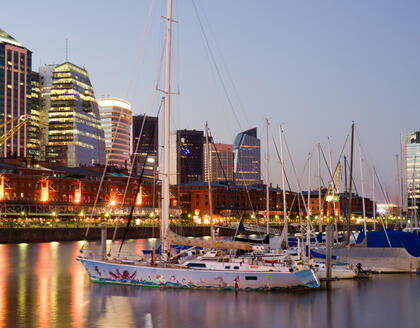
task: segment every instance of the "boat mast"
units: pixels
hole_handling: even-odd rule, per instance
[[[333,197],[332,201],[333,205],[334,221],[335,231],[335,236],[339,235],[338,234],[338,229],[336,211],[336,205],[335,188],[336,188],[334,180],[334,173],[332,165],[332,149],[330,139],[328,136],[328,143],[329,157],[329,161],[331,180],[331,184]]]
[[[399,227],[402,228],[402,206],[401,187],[400,173],[399,164],[399,156],[398,154],[394,155],[396,156],[397,174],[397,180],[399,200]]]
[[[288,248],[288,230],[287,209],[286,199],[285,184],[285,166],[284,157],[282,137],[283,132],[282,129],[281,125],[279,125],[280,145],[280,151],[282,170],[282,184],[283,204],[283,220],[284,222],[283,235],[285,243],[285,248]]]
[[[319,232],[322,232],[322,214],[321,191],[321,180],[320,161],[320,143],[318,143],[318,180],[319,184],[318,193],[319,211],[318,216]]]
[[[350,229],[352,202],[352,191],[353,171],[353,158],[354,138],[354,121],[352,124],[351,146],[350,169],[349,184],[348,207],[348,211],[347,232],[347,237],[346,241],[348,246],[350,243]]]
[[[206,153],[207,157],[207,169],[208,175],[207,173],[208,187],[208,199],[209,207],[210,221],[210,225],[211,239],[214,240],[215,238],[213,219],[212,196],[211,183],[212,179],[211,164],[211,155],[209,139],[208,132],[208,125],[207,120],[205,125],[206,137],[206,143],[207,149]]]
[[[269,135],[268,131],[268,127],[269,123],[267,118],[265,119],[266,133],[266,151],[265,155],[266,163],[266,230],[267,236],[269,233],[269,214],[270,216],[269,209],[269,204],[270,206],[269,199],[270,177],[269,164],[270,157],[269,154],[269,142],[268,135]]]
[[[162,256],[165,260],[167,249],[166,240],[166,236],[169,220],[169,206],[170,201],[169,186],[170,156],[170,107],[171,85],[171,53],[172,31],[172,0],[168,0],[167,5],[166,30],[166,58],[165,81],[165,87],[164,91],[165,95],[164,118],[163,127],[163,163],[162,186],[162,206],[161,229]]]
[[[375,193],[375,170],[373,166],[372,168],[372,191],[373,209],[373,229],[375,232],[376,228],[376,210]]]
[[[362,193],[362,206],[363,210],[364,228],[364,233],[366,239],[367,237],[367,231],[366,214],[365,203],[364,184],[364,180],[363,171],[362,158],[360,142],[358,147],[359,151],[359,155],[360,169],[360,174]]]
[[[311,161],[312,155],[313,154],[309,153],[308,164],[308,188],[307,207],[307,219],[306,221],[307,225],[306,229],[307,237],[306,236],[307,242],[306,240],[308,255],[308,259],[310,259],[310,245],[311,231],[310,226],[311,228],[310,207],[310,202],[311,182]]]

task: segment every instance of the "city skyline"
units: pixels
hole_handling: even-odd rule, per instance
[[[416,42],[418,27],[417,20],[418,4],[399,4],[389,1],[358,2],[350,4],[328,2],[303,4],[267,1],[263,7],[247,1],[241,5],[218,2],[210,4],[198,3],[199,13],[205,12],[211,27],[208,38],[215,37],[225,59],[218,62],[220,68],[229,67],[223,78],[228,85],[230,75],[235,83],[228,90],[240,119],[236,121],[219,85],[215,87],[209,81],[219,83],[206,58],[192,4],[178,4],[174,11],[180,23],[175,29],[175,38],[179,37],[181,46],[183,40],[194,40],[186,47],[177,49],[184,56],[175,56],[182,70],[175,68],[174,86],[180,85],[181,95],[174,97],[173,129],[201,129],[206,118],[216,142],[230,143],[238,132],[256,125],[262,134],[265,115],[270,118],[272,136],[278,140],[277,125],[282,122],[298,171],[302,170],[307,154],[320,141],[327,150],[327,136],[331,137],[334,161],[338,156],[353,119],[356,123],[360,139],[370,156],[390,193],[397,195],[395,157],[399,150],[399,133],[417,131],[415,119],[417,102],[416,87],[419,75],[414,54],[418,53]],[[107,26],[99,22],[90,29],[89,37],[84,36],[85,25],[59,27],[52,31],[43,21],[28,32],[28,26],[14,21],[13,15],[2,17],[2,28],[33,52],[33,71],[40,65],[62,62],[65,55],[65,38],[69,39],[69,59],[87,68],[97,95],[110,94],[128,99],[133,105],[134,114],[145,112],[149,115],[155,115],[157,101],[148,95],[157,84],[151,66],[155,65],[160,39],[149,35],[142,48],[147,50],[139,61],[140,73],[130,74],[135,66],[137,50],[148,15],[151,2],[143,3],[128,2],[124,8],[114,4],[99,5],[94,1],[86,6],[80,17],[99,13],[105,17],[114,15],[123,22],[117,26]],[[53,8],[47,4],[29,4],[28,13],[50,17],[53,25],[57,18],[53,13],[62,9],[61,4]],[[124,53],[104,50],[108,43],[102,41],[114,35],[114,42],[128,48]],[[273,185],[280,182],[280,168],[271,144]],[[155,4],[152,16],[160,15],[159,4]],[[151,32],[160,29],[154,22],[150,27]],[[190,31],[192,26],[196,26],[195,32]],[[127,63],[116,67],[117,62]],[[11,13],[14,5],[9,3]],[[134,12],[139,19],[133,19]],[[370,20],[375,13],[375,21]]]

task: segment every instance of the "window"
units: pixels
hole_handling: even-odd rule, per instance
[[[230,269],[230,266],[225,266],[225,269]]]
[[[206,264],[204,263],[189,263],[188,262],[187,267],[192,268],[206,268]]]
[[[258,280],[257,276],[245,276],[245,280]]]

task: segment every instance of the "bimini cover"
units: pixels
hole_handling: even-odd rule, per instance
[[[420,257],[420,235],[415,233],[399,231],[388,229],[386,231],[392,247],[397,248],[405,248],[409,254],[416,257]],[[377,231],[371,231],[367,232],[367,248],[385,248],[390,247],[384,230],[379,230]],[[360,232],[357,239],[356,243],[361,244],[364,239],[364,233]]]

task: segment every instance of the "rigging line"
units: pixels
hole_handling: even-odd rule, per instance
[[[235,232],[234,238],[236,237],[241,221],[242,223],[242,218],[239,211],[238,207],[234,198],[233,195],[231,188],[221,161],[217,148],[214,142],[214,139],[211,133],[210,129],[208,129],[209,135],[210,139],[211,138],[218,160],[218,161],[223,173],[223,175],[227,184],[227,187],[233,203],[235,209],[240,220],[240,221],[237,228]]]
[[[289,190],[290,191],[291,191],[291,187],[285,170],[285,167],[281,160],[278,149],[276,142],[274,138],[274,136],[272,136],[272,138],[276,152],[279,162],[282,168],[283,174],[284,172],[285,177]]]
[[[105,165],[102,174],[99,186],[96,194],[94,203],[92,208],[90,217],[93,217],[97,204],[105,177],[109,164],[111,157],[112,156],[106,156]],[[121,107],[119,118],[116,127],[115,132],[116,133],[112,135],[111,144],[112,145],[113,145],[118,134],[118,132],[120,128],[121,118],[122,120],[123,115],[121,114],[123,109]],[[90,229],[90,224],[86,227],[86,231],[84,237],[84,242],[81,247],[80,251],[82,254],[84,248],[87,243],[87,239]]]
[[[102,174],[97,193],[95,197],[94,205],[93,205],[90,216],[93,217],[94,212],[96,208],[99,197],[108,166],[109,164],[110,156],[106,157],[104,170]],[[82,254],[84,248],[87,243],[87,237],[89,233],[90,228],[90,224],[89,224],[86,230],[86,232],[84,238],[85,242],[82,245],[80,251]],[[148,20],[150,21],[149,19],[152,13],[154,5],[155,0],[153,0],[153,1],[149,10]],[[119,118],[116,127],[116,131],[119,131],[122,115],[119,115]],[[145,34],[147,29],[145,28],[150,24],[148,23],[147,23],[143,32],[142,40],[140,44],[142,46]],[[111,145],[114,144],[114,143],[117,133],[114,134],[112,138]],[[162,60],[161,58],[160,67],[161,65]],[[163,53],[161,57],[162,59],[163,57]],[[139,52],[140,50],[142,48],[139,48]],[[130,81],[129,88],[131,83]],[[119,111],[122,112],[122,109]],[[128,90],[127,93],[125,94],[128,94]]]
[[[290,159],[295,177],[298,187],[299,190],[298,191],[299,193],[302,197],[306,212],[307,212],[307,215],[309,215],[308,206],[307,208],[306,203],[301,192],[302,190],[300,183],[300,179],[298,178],[295,165],[288,146],[287,140],[284,134],[283,133],[285,145]],[[304,169],[306,168],[307,162],[308,161],[306,161]]]
[[[120,246],[118,254],[118,258],[119,257],[130,226],[133,215],[134,209],[136,205],[136,197],[140,190],[141,182],[142,182],[145,169],[145,165],[150,154],[151,146],[154,138],[155,132],[155,124],[153,124],[152,132],[150,136],[150,140],[148,146],[145,159],[144,158],[142,170],[140,176],[138,180],[137,188],[133,198],[132,204],[124,233]]]
[[[123,197],[121,202],[120,211],[123,211],[124,206],[127,193],[129,185],[130,185],[130,181],[132,177],[134,166],[134,162],[135,164],[138,154],[138,149],[143,137],[143,132],[145,123],[148,117],[145,113],[144,116],[142,124],[136,145],[136,148],[131,160],[129,175],[126,183],[124,192]],[[118,221],[115,226],[111,244],[115,241],[117,233],[118,227]],[[159,116],[163,101],[164,101],[164,97],[162,97],[162,100],[158,109],[156,117],[160,117]],[[108,252],[108,256],[112,256],[111,255],[112,246]],[[152,141],[149,142],[153,142],[153,139]]]
[[[212,36],[212,39],[215,45],[216,50],[219,54],[220,59],[227,76],[233,88],[233,90],[236,96],[242,112],[244,118],[248,126],[250,126],[250,123],[242,101],[235,83],[232,77],[232,75],[230,71],[223,55],[223,53],[220,48],[216,38],[213,36],[215,35],[211,27],[210,21],[209,21],[207,16],[205,10],[201,9],[202,14],[207,25],[210,36]],[[200,1],[199,4],[198,6],[200,6]]]
[[[355,179],[356,178],[352,177],[352,181],[354,185],[355,191],[357,196],[359,196],[356,184]],[[347,162],[347,167],[350,171],[350,166]]]
[[[139,45],[137,52],[137,55],[134,66],[132,72],[131,70],[130,78],[125,97],[127,98],[131,90],[131,86],[132,86],[135,74],[136,73],[138,64],[142,53],[143,45],[145,38],[145,36],[150,26],[150,24],[152,13],[154,8],[155,0],[152,0],[152,2],[150,6],[143,31]]]
[[[194,0],[191,0],[194,8],[195,13],[197,17],[199,24],[201,33],[204,39],[205,43],[207,47],[214,66],[215,66],[216,72],[221,84],[226,97],[229,104],[229,106],[242,132],[242,130],[243,130],[236,112],[234,108],[233,104],[228,92],[220,71],[218,66],[215,60],[215,58],[210,46],[208,39],[205,33],[203,25],[200,17],[198,11],[197,7]]]

